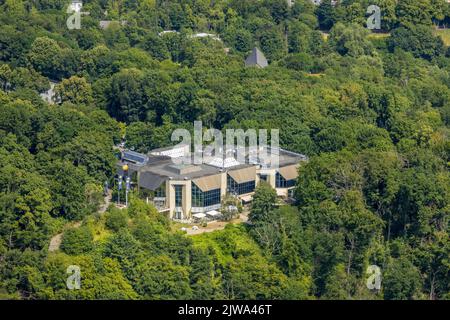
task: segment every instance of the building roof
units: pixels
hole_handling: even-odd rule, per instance
[[[284,167],[286,166],[295,164],[296,165],[300,162],[309,160],[308,159],[308,157],[302,154],[282,149],[279,149],[279,167]]]
[[[220,188],[220,173],[227,172],[236,182],[240,183],[254,180],[256,173],[256,169],[259,163],[250,161],[247,154],[246,163],[242,163],[236,162],[232,167],[218,167],[207,163],[195,164],[180,164],[176,164],[173,157],[161,155],[161,151],[168,151],[165,147],[164,150],[159,149],[158,155],[154,155],[154,150],[148,154],[148,160],[145,164],[133,163],[124,159],[117,163],[118,174],[123,175],[122,165],[128,164],[128,174],[132,174],[135,172],[140,172],[140,186],[144,187],[151,190],[156,190],[164,181],[171,180],[192,180],[203,192]],[[307,156],[281,149],[276,149],[279,161],[279,171],[286,179],[290,180],[290,177],[297,173],[296,167],[299,162],[307,160]],[[275,152],[271,148],[267,148],[269,153]]]
[[[236,170],[232,170],[228,171],[228,173],[238,184],[243,183],[255,180],[256,172],[256,165],[251,167]]]
[[[193,180],[192,182],[199,187],[202,192],[205,192],[213,190],[220,189],[221,187],[221,175],[219,174],[215,174],[217,175],[213,175]]]
[[[216,175],[224,171],[223,169],[212,166],[205,164],[184,164],[178,165],[173,163],[172,160],[167,160],[145,166],[141,170],[141,172],[150,172],[158,175],[167,177],[172,180],[187,180],[196,179],[208,176]],[[250,167],[251,165],[246,164],[242,164],[232,169]]]
[[[262,68],[264,68],[268,66],[268,62],[263,53],[256,47],[254,47],[251,54],[249,55],[245,61],[245,65],[246,67],[251,66],[256,66]]]
[[[292,180],[297,178],[298,176],[298,165],[289,165],[291,166],[280,167],[278,171],[286,180]]]
[[[168,180],[168,178],[163,176],[158,175],[154,173],[148,172],[141,172],[139,182],[139,186],[154,191],[158,189],[163,183],[164,182]]]

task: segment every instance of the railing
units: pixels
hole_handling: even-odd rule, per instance
[[[220,203],[218,204],[217,204],[205,207],[192,207],[191,209],[192,213],[202,213],[214,210],[220,209],[221,205]]]
[[[166,198],[164,197],[156,197],[150,202],[152,202],[156,209],[160,212],[164,211],[169,210],[166,205]]]

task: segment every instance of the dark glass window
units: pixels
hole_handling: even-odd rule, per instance
[[[276,175],[276,188],[289,188],[295,186],[295,179],[290,180],[286,180],[281,174],[277,172]]]
[[[205,192],[204,192],[194,183],[192,183],[192,207],[206,207],[218,204],[220,204],[221,200],[221,198],[220,189],[216,189]]]
[[[166,186],[164,182],[155,192],[155,197],[159,197],[163,198],[166,197]]]
[[[175,206],[177,207],[181,207],[182,205],[182,190],[183,186],[181,185],[175,185]]]
[[[260,176],[260,180],[265,181],[267,182],[268,180],[268,176],[266,175],[261,174]]]
[[[242,183],[237,183],[232,177],[228,175],[227,178],[227,191],[232,194],[236,194],[239,195],[253,192],[255,189],[255,180]]]
[[[288,192],[288,197],[293,198],[294,198],[295,194],[295,189],[289,189]]]

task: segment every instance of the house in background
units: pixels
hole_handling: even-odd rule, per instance
[[[322,2],[324,0],[311,0],[311,2],[317,6],[319,6]],[[336,5],[338,1],[336,0],[328,0],[326,1],[330,1],[331,5],[334,6]],[[450,1],[450,0],[447,0],[449,1]]]
[[[268,62],[266,58],[262,52],[256,47],[254,47],[251,54],[249,55],[245,61],[245,66],[248,67],[253,67],[264,68],[268,66]]]
[[[217,157],[213,155],[203,158],[202,164],[175,164],[189,152],[189,146],[172,147],[152,150],[146,155],[124,150],[121,159],[117,164],[120,175],[136,175],[138,190],[149,190],[154,194],[153,202],[158,211],[166,214],[169,218],[187,221],[199,214],[210,215],[221,207],[221,202],[227,193],[235,196],[243,203],[250,203],[256,187],[261,180],[265,181],[275,188],[278,196],[286,198],[292,197],[298,173],[297,169],[300,163],[307,160],[306,156],[281,149],[277,150],[279,158],[279,167],[275,169],[267,165],[257,157],[246,154],[244,163],[238,162],[233,156]],[[128,173],[121,170],[125,164],[128,168]]]
[[[68,11],[71,12],[81,13],[81,9],[83,5],[81,0],[73,0],[69,5]]]
[[[124,26],[128,23],[127,22],[126,20],[117,21],[109,20],[103,20],[99,21],[99,27],[104,30],[108,28],[113,22],[116,22],[121,25],[119,26]]]
[[[41,93],[40,94],[41,98],[46,102],[50,104],[54,104],[55,102],[55,86],[59,83],[55,81],[50,81],[50,88],[48,91]]]

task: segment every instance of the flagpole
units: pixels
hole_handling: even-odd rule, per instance
[[[120,203],[120,192],[122,188],[121,189],[122,183],[122,177],[123,176],[119,175],[118,180],[118,203],[117,203],[119,207]]]
[[[128,194],[130,187],[130,177],[127,177],[126,180],[126,207],[128,207]]]

